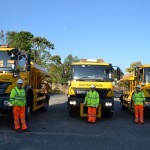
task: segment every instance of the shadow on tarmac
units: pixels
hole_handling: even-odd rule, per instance
[[[48,126],[52,127],[52,124],[55,128],[57,125],[57,127],[61,124],[66,124],[71,125],[72,123],[81,124],[87,124],[87,118],[85,117],[83,118],[79,117],[79,113],[74,117],[70,117],[69,114],[67,106],[67,99],[64,103],[64,101],[58,104],[51,104],[51,99],[50,101],[50,105],[47,111],[48,112],[39,112],[41,111],[32,112],[31,116],[28,119],[27,123],[29,127],[30,128],[34,130],[38,130],[38,128],[42,129],[43,130],[48,129]],[[99,118],[97,119],[96,124],[104,124],[108,122],[108,124],[112,124],[114,122],[132,122],[133,124],[134,120],[134,117],[132,112],[128,110],[124,111],[122,111],[120,105],[120,101],[115,101],[115,106],[114,113],[112,118],[104,118],[106,117]],[[14,125],[13,124],[13,115],[7,114],[0,114],[0,130],[13,130]],[[144,113],[145,121],[145,123],[150,123],[150,110]],[[56,94],[54,92],[52,96],[58,95],[61,96],[61,94]]]

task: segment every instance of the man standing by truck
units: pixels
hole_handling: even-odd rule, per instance
[[[88,108],[88,122],[90,122],[95,123],[96,119],[96,113],[99,103],[100,100],[99,95],[97,91],[94,89],[96,88],[95,85],[91,85],[91,88],[89,92],[87,92],[87,94],[85,98],[84,104],[86,104]]]
[[[137,85],[136,87],[136,91],[133,95],[134,110],[135,112],[135,123],[137,123],[140,122],[138,123],[144,124],[144,120],[143,115],[144,109],[145,97],[144,93],[140,91],[140,85]]]
[[[14,123],[14,127],[16,131],[16,132],[20,133],[21,131],[21,130],[26,132],[30,132],[30,130],[28,130],[25,120],[25,112],[26,100],[26,96],[25,91],[22,87],[23,85],[23,81],[22,79],[18,79],[17,82],[17,86],[13,89],[12,90],[10,95],[10,99],[9,100],[13,107]],[[21,128],[20,125],[20,121],[21,123]]]

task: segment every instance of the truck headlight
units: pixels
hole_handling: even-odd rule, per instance
[[[76,105],[76,101],[70,101],[69,103],[72,105]]]
[[[107,102],[106,101],[105,106],[112,106],[112,102]]]
[[[3,101],[3,106],[12,106],[10,102],[6,101]]]
[[[150,102],[145,102],[145,106],[148,107],[150,107]]]

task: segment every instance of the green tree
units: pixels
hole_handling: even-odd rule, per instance
[[[27,52],[31,52],[30,51],[32,47],[32,43],[31,39],[34,37],[32,33],[25,31],[17,32],[13,31],[9,31],[6,33],[6,37],[7,43],[11,46],[9,47],[13,47]]]
[[[51,48],[53,51],[54,47],[54,44],[53,44],[45,38],[39,37],[33,37],[31,40],[32,46],[31,50],[33,59],[34,59],[34,62],[43,66],[45,66],[48,61],[49,61],[51,57],[50,52]]]
[[[65,59],[64,64],[68,63],[71,64],[74,60],[75,62],[79,61],[79,58],[76,56],[72,56],[70,53]]]
[[[141,61],[138,61],[131,63],[129,68],[126,68],[126,72],[130,72],[129,73],[134,71],[136,67],[138,67],[142,65]]]
[[[50,60],[51,61],[49,65],[48,63],[48,69],[50,73],[50,79],[49,79],[51,83],[61,83],[62,85],[62,68],[61,57],[59,55],[55,55],[51,57]]]
[[[3,44],[5,41],[5,35],[3,30],[0,30],[0,44]]]
[[[52,63],[57,64],[55,65],[60,65],[61,63],[61,57],[58,55],[53,55],[55,56],[51,56],[50,61],[51,59]]]
[[[42,37],[34,37],[34,35],[32,33],[25,31],[18,32],[14,31],[8,31],[6,34],[6,38],[7,42],[10,46],[11,47],[17,48],[21,50],[25,51],[29,53],[31,53],[31,57],[34,62],[42,66],[46,66],[46,64],[50,59],[51,56],[49,51],[54,49],[54,44],[47,40],[46,38]]]
[[[51,62],[48,67],[50,74],[50,82],[53,83],[67,84],[68,81],[70,77],[71,73],[71,63],[74,61],[79,61],[78,57],[77,56],[73,57],[70,53],[65,59],[64,63],[61,62],[61,57],[59,55],[51,56],[50,62],[51,60]]]
[[[72,56],[70,53],[65,59],[63,66],[62,64],[63,73],[65,77],[64,79],[63,77],[63,83],[66,84],[67,84],[68,80],[70,79],[71,73],[71,64],[72,62],[76,62],[80,60],[79,59],[77,56]]]

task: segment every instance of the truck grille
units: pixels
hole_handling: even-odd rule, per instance
[[[86,89],[82,88],[83,89],[79,88],[74,88],[74,90],[77,98],[78,97],[83,98],[87,95],[85,94],[90,90],[88,89],[84,88]],[[101,99],[102,98],[106,98],[106,96],[108,93],[110,89],[96,89],[96,90],[99,94]]]

